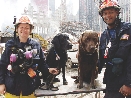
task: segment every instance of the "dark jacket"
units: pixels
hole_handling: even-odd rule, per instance
[[[48,71],[48,67],[45,62],[44,54],[39,43],[35,40],[31,38],[28,38],[28,41],[26,43],[22,43],[20,42],[18,36],[15,40],[13,39],[10,40],[6,42],[5,47],[5,49],[2,55],[0,62],[0,84],[5,84],[6,88],[6,91],[12,94],[19,96],[22,91],[22,95],[25,96],[32,94],[38,86],[40,83],[40,77],[39,79],[38,74],[33,78],[29,77],[29,74],[28,76],[27,72],[24,74],[19,73],[21,72],[14,73],[16,74],[9,72],[11,71],[7,70],[7,67],[10,63],[11,47],[18,47],[24,50],[24,47],[30,45],[31,45],[32,50],[33,49],[37,49],[38,51],[37,59],[39,60],[34,61],[36,60],[34,60],[32,65],[29,67],[32,67],[34,63],[37,63],[38,65],[36,72],[41,71],[43,75],[47,73]],[[37,84],[37,87],[36,86]]]
[[[129,23],[124,23],[120,22],[118,26],[115,28],[116,32],[116,38],[112,40],[109,35],[108,30],[107,28],[102,34],[100,39],[99,52],[99,72],[100,72],[102,68],[106,63],[106,69],[104,75],[103,83],[106,84],[106,90],[113,91],[119,91],[120,87],[122,87],[124,85],[131,87],[131,24]],[[108,55],[106,59],[104,57],[105,50],[109,41],[111,42],[111,46],[108,50]],[[114,67],[118,64],[115,64],[113,61],[114,58],[119,58],[124,61],[119,64],[119,67]],[[120,39],[122,38],[124,34],[130,35],[129,36],[127,39]],[[114,69],[118,71],[119,68],[119,73],[114,73]],[[118,60],[117,61],[118,63]]]

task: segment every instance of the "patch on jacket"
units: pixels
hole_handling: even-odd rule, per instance
[[[128,40],[129,36],[128,34],[123,34],[120,39],[121,40]]]

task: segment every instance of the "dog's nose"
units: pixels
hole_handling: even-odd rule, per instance
[[[69,42],[68,49],[72,49],[72,46],[74,46],[70,43]]]

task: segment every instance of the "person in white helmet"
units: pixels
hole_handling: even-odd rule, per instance
[[[101,4],[99,9],[99,13],[103,20],[107,25],[107,29],[102,33],[100,38],[99,53],[99,73],[101,73],[102,66],[103,67],[106,63],[106,67],[104,75],[103,82],[106,86],[105,94],[104,98],[131,98],[131,25],[130,23],[122,22],[121,23],[121,19],[119,17],[120,9],[120,5],[119,7],[118,2],[111,0],[104,0]]]
[[[5,45],[5,49],[1,57],[0,64],[0,94],[4,94],[6,98],[36,98],[34,94],[35,89],[37,89],[41,83],[40,84],[39,71],[42,72],[43,77],[47,75],[45,74],[49,72],[52,74],[58,74],[58,70],[57,70],[54,68],[48,68],[48,64],[47,66],[45,62],[44,54],[40,45],[37,41],[31,38],[29,38],[30,33],[31,35],[32,30],[34,27],[32,23],[30,18],[27,16],[23,16],[16,22],[15,26],[17,35],[18,35],[16,38],[16,36],[12,39],[7,41]]]

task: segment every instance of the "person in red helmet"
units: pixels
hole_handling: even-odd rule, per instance
[[[1,57],[0,64],[0,94],[4,94],[6,98],[36,98],[34,94],[35,89],[36,89],[40,86],[41,82],[39,76],[39,72],[42,72],[43,78],[47,75],[45,74],[49,72],[52,74],[58,74],[58,70],[55,69],[57,68],[49,68],[47,64],[45,63],[45,59],[44,54],[40,45],[35,39],[29,38],[29,36],[31,33],[34,27],[33,24],[28,16],[23,16],[19,18],[15,25],[15,33],[18,33],[15,35],[19,35],[16,37],[16,36],[12,39],[7,41],[5,45],[5,49]]]
[[[99,13],[103,20],[107,25],[107,29],[101,34],[99,48],[99,63],[98,67],[99,69],[99,73],[101,73],[102,67],[106,65],[105,73],[104,74],[103,83],[106,84],[106,89],[104,98],[131,98],[131,25],[130,23],[122,22],[121,21],[120,17],[119,19],[120,9],[121,9],[116,0],[104,0],[106,1],[102,2],[99,8]]]

